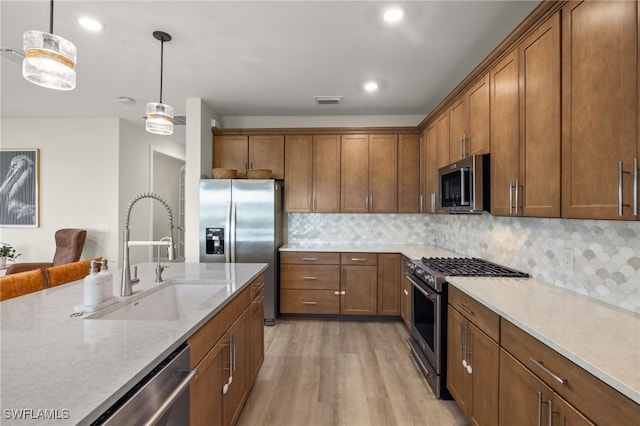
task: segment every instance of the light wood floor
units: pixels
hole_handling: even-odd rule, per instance
[[[370,322],[325,320],[279,319],[275,327],[265,327],[265,360],[253,389],[238,422],[238,426],[395,426],[428,426],[467,425],[455,402],[437,400],[411,359],[405,339],[408,334],[401,322]]]

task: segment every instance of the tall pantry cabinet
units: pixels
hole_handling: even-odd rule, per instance
[[[562,213],[563,217],[634,220],[638,218],[633,213],[633,174],[633,160],[639,157],[637,86],[638,3],[634,1],[607,1],[568,2],[562,9],[562,192]]]

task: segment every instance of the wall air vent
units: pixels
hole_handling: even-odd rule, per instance
[[[340,104],[342,101],[343,97],[341,96],[315,96],[314,99],[316,104],[321,105],[331,105]]]

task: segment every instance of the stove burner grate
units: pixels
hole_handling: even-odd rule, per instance
[[[427,258],[423,257],[421,260],[423,265],[433,270],[449,276],[474,276],[497,277],[507,277],[526,278],[530,276],[525,273],[499,265],[477,258]]]

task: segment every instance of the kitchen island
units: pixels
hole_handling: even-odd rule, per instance
[[[155,320],[132,320],[88,319],[72,316],[75,306],[83,303],[83,281],[78,281],[5,301],[0,304],[1,330],[1,394],[2,424],[30,424],[36,423],[62,425],[89,424],[96,419],[173,351],[181,345],[233,299],[267,268],[268,264],[223,264],[213,263],[199,264],[171,263],[164,273],[164,280],[191,280],[206,286],[207,281],[219,283],[223,280],[227,286],[209,298],[182,306],[177,319],[169,321]],[[137,267],[140,283],[135,285],[133,297],[165,283],[155,284],[155,264],[142,264]],[[113,271],[115,283],[120,281],[118,271]]]

